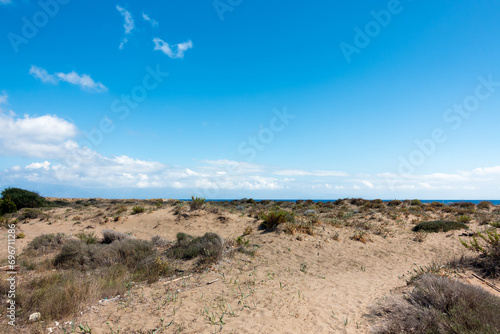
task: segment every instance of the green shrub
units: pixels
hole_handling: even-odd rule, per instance
[[[191,211],[197,210],[202,208],[204,204],[205,200],[205,198],[200,197],[196,197],[192,196],[192,201],[188,204],[190,204],[190,207]]]
[[[177,233],[177,243],[166,252],[167,256],[186,260],[195,258],[199,256],[206,262],[214,262],[219,260],[222,256],[224,243],[222,238],[218,235],[214,233],[207,233],[201,237],[194,237],[184,233]]]
[[[98,241],[98,237],[93,233],[95,232],[87,232],[83,231],[75,235],[76,237],[87,244],[97,244],[99,240]]]
[[[460,239],[461,243],[466,247],[476,252],[480,253],[480,255],[476,262],[478,264],[488,273],[486,274],[496,277],[500,275],[500,237],[496,231],[488,231],[484,234],[479,232],[476,234],[479,239],[473,236],[470,244]]]
[[[130,239],[130,235],[120,232],[113,230],[106,229],[102,231],[103,236],[103,240],[102,243],[107,244],[111,244],[112,242],[126,239]]]
[[[41,252],[43,253],[48,251],[52,251],[60,247],[68,237],[63,233],[59,233],[55,234],[44,234],[37,237],[32,240],[27,246],[26,250],[29,252]]]
[[[372,313],[382,318],[384,322],[376,328],[372,332],[389,334],[410,333],[473,333],[492,334],[500,332],[500,298],[492,295],[481,288],[447,278],[429,274],[425,274],[416,281],[414,290],[404,297],[390,297]]]
[[[38,218],[43,215],[42,211],[41,211],[37,209],[24,209],[21,213],[21,218],[25,220]]]
[[[477,206],[478,210],[479,209],[489,210],[491,208],[492,204],[491,202],[487,201],[481,201]]]
[[[0,199],[0,214],[4,214],[13,213],[17,211],[17,209],[16,205],[11,199],[9,195],[7,195],[2,199]]]
[[[410,205],[415,206],[421,206],[423,204],[420,200],[416,199],[414,199],[410,201]]]
[[[393,200],[389,201],[387,205],[390,206],[398,206],[402,204],[402,201],[398,200]]]
[[[141,206],[134,206],[132,209],[132,213],[135,214],[137,214],[145,212],[145,208]]]
[[[7,188],[2,191],[1,195],[4,200],[8,197],[15,203],[17,209],[19,210],[23,208],[34,208],[41,207],[47,204],[47,202],[44,197],[41,196],[37,193],[18,188]]]
[[[295,222],[294,212],[290,212],[277,208],[276,208],[266,214],[267,213],[262,213],[260,218],[264,221],[260,224],[264,229],[270,231],[274,231],[278,226],[287,222]]]
[[[471,221],[471,217],[466,215],[462,215],[457,218],[458,223],[459,222],[464,223],[469,223]]]
[[[447,232],[451,230],[468,229],[468,226],[462,223],[453,221],[429,221],[427,222],[423,222],[415,226],[412,230],[415,232],[423,231],[428,232]]]

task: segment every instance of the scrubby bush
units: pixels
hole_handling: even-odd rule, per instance
[[[458,223],[459,222],[464,223],[469,223],[471,221],[471,217],[466,215],[462,215],[457,218]]]
[[[11,199],[9,195],[6,195],[4,198],[0,199],[0,213],[1,215],[11,213],[13,213],[17,211],[17,208],[15,204]]]
[[[489,210],[491,208],[492,204],[491,202],[487,201],[481,201],[477,206],[478,209]]]
[[[294,213],[277,208],[276,208],[267,213],[262,213],[260,218],[264,221],[261,224],[262,228],[269,231],[274,231],[278,226],[283,224],[287,222],[294,222],[295,220]]]
[[[196,197],[192,196],[192,201],[188,204],[190,204],[190,207],[191,211],[197,210],[203,208],[204,202],[205,202],[205,198],[200,197]]]
[[[372,330],[376,333],[394,334],[405,333],[475,333],[492,334],[500,332],[500,298],[492,295],[481,288],[459,282],[451,279],[430,274],[425,274],[416,281],[414,290],[405,297],[390,297],[375,310],[373,314],[383,318],[382,324]]]
[[[213,262],[217,261],[222,257],[223,251],[224,241],[218,234],[212,233],[207,233],[201,237],[196,237],[183,233],[177,233],[177,243],[166,252],[167,256],[186,260],[195,258],[200,256],[203,262]]]
[[[7,188],[2,191],[1,195],[4,200],[8,197],[15,203],[17,210],[24,208],[34,208],[41,207],[47,204],[47,202],[44,197],[41,196],[37,193],[18,188]]]
[[[390,206],[398,206],[402,204],[402,201],[400,200],[393,200],[389,201],[387,205]]]
[[[460,239],[461,243],[466,247],[476,252],[480,253],[480,255],[476,262],[478,264],[485,270],[487,274],[496,277],[500,275],[500,237],[496,231],[488,231],[484,233],[477,233],[477,237],[473,236],[470,244]]]
[[[466,229],[469,227],[463,223],[452,221],[429,221],[427,222],[423,222],[415,226],[412,230],[415,232],[423,231],[428,232],[447,232],[451,230]]]
[[[42,216],[43,216],[43,212],[37,209],[25,209],[21,212],[20,213],[20,218],[24,219],[25,220],[32,219],[36,219]]]
[[[368,201],[360,198],[352,198],[354,199],[350,199],[349,201],[351,205],[361,206],[365,204]]]
[[[152,244],[156,247],[164,247],[168,245],[170,243],[159,235],[156,235],[151,238],[151,240]]]
[[[416,199],[414,199],[410,201],[410,205],[415,206],[421,206],[423,204],[420,200]]]
[[[139,206],[134,206],[132,209],[132,214],[137,214],[145,212],[145,208],[142,206],[137,205]]]
[[[37,237],[32,240],[27,246],[26,251],[29,252],[40,252],[42,253],[55,250],[55,249],[60,248],[63,243],[68,239],[68,236],[63,233],[59,233],[55,234],[44,234]]]
[[[96,244],[99,242],[98,238],[95,234],[94,232],[87,232],[83,231],[75,235],[76,237],[82,241],[87,244]]]
[[[107,229],[102,231],[103,237],[102,243],[107,244],[111,244],[112,242],[131,238],[130,235],[120,232],[113,230],[112,230]]]

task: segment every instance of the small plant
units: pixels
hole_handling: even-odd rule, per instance
[[[470,222],[471,221],[471,217],[466,215],[462,215],[457,218],[457,221],[465,224]]]
[[[98,241],[98,237],[92,232],[87,233],[84,231],[81,232],[75,235],[77,238],[81,240],[87,244],[97,244],[99,240]]]
[[[277,208],[276,208],[266,214],[266,213],[261,214],[261,218],[263,221],[261,225],[265,230],[270,231],[275,231],[278,226],[283,224],[287,222],[294,222],[295,218],[293,213]]]
[[[250,245],[250,241],[249,239],[245,239],[240,236],[238,237],[237,237],[235,241],[237,243],[235,244],[241,245],[247,247]]]
[[[415,232],[423,231],[428,232],[447,232],[451,230],[468,229],[468,226],[463,223],[454,221],[429,221],[427,222],[423,222],[415,226],[412,230]]]
[[[145,208],[142,206],[137,205],[139,206],[134,206],[132,209],[132,214],[139,214],[145,212]]]
[[[202,209],[205,202],[205,198],[192,196],[192,200],[190,203],[190,207],[191,211]]]
[[[243,235],[247,236],[253,233],[253,228],[249,226],[247,226],[244,231],[243,234]]]
[[[424,204],[420,201],[421,200],[415,199],[410,201],[410,205],[415,206],[421,206]]]
[[[401,205],[402,201],[398,200],[392,200],[388,202],[387,205],[393,207]]]
[[[478,260],[479,264],[486,270],[488,274],[492,275],[493,277],[497,277],[500,273],[500,237],[496,231],[486,231],[485,234],[478,232],[477,237],[473,236],[470,244],[463,240],[459,238],[463,246],[481,254]]]
[[[303,262],[305,263],[301,263],[300,266],[300,271],[304,273],[307,273],[308,268],[307,263]]]
[[[21,232],[16,235],[16,239],[21,239],[25,238],[26,235],[22,232]]]
[[[353,235],[349,238],[352,240],[359,241],[363,243],[365,243],[369,241],[371,241],[366,231],[355,231]]]
[[[416,232],[413,240],[420,243],[424,242],[427,236],[427,233],[423,231],[418,231],[420,232]]]

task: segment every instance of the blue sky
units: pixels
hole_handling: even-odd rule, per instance
[[[500,3],[492,1],[391,1],[312,2],[223,0],[217,1],[154,1],[0,0],[0,187],[17,186],[35,190],[46,196],[100,197],[167,197],[186,198],[194,194],[212,198],[299,198],[332,199],[340,197],[450,199],[497,199],[500,188],[500,43]]]

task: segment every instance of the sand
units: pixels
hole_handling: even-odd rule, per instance
[[[468,252],[459,242],[458,237],[464,231],[452,231],[445,233],[429,233],[423,242],[415,241],[415,233],[410,230],[420,217],[410,215],[393,221],[375,213],[362,218],[374,225],[383,228],[383,233],[368,232],[369,241],[365,243],[350,239],[356,229],[352,227],[336,227],[324,222],[315,227],[314,235],[258,231],[260,221],[236,210],[213,213],[206,209],[187,213],[186,217],[174,215],[174,208],[168,205],[157,210],[134,215],[128,214],[117,222],[111,220],[103,224],[103,217],[96,214],[107,209],[87,207],[79,210],[62,208],[51,209],[49,221],[36,219],[20,225],[17,232],[24,232],[27,237],[17,240],[18,253],[34,238],[42,234],[62,232],[71,235],[84,230],[99,233],[105,228],[133,234],[136,238],[149,240],[154,234],[173,241],[178,231],[200,236],[207,232],[216,232],[229,241],[242,235],[246,227],[252,227],[253,233],[245,238],[250,240],[250,245],[257,245],[255,257],[239,253],[212,266],[210,270],[171,282],[172,278],[166,278],[153,284],[138,283],[124,296],[94,303],[72,319],[60,319],[60,326],[71,320],[78,324],[88,324],[94,333],[143,333],[160,328],[163,319],[164,333],[369,333],[374,320],[368,316],[371,307],[386,296],[398,293],[407,286],[405,279],[416,268],[460,256]],[[473,277],[470,272],[448,274],[484,288],[496,295],[500,294]],[[43,324],[44,332],[62,333],[53,322]],[[1,249],[6,249],[6,232],[4,228],[0,238]],[[34,331],[33,325],[11,331],[19,333]],[[1,330],[7,331],[5,313],[2,309]],[[473,231],[485,228],[474,221],[470,224]],[[26,278],[30,273],[20,273],[20,279]],[[327,214],[320,214],[321,220],[327,221]],[[438,213],[427,213],[432,217],[438,217]]]

